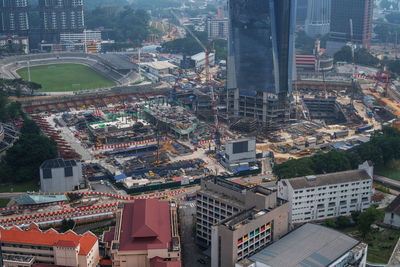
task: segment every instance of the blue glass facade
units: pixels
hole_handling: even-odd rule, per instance
[[[282,95],[287,95],[291,90],[293,68],[294,46],[293,34],[295,19],[295,5],[293,0],[229,0],[229,31],[228,58],[228,89],[233,89],[237,88],[241,91],[258,91],[272,93]]]

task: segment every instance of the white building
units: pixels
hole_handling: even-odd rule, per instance
[[[179,68],[175,65],[167,61],[154,61],[156,62],[145,63],[146,67],[147,65],[148,71],[149,73],[156,76],[161,79],[165,78],[171,74],[174,74],[178,69]]]
[[[68,191],[77,190],[84,187],[84,180],[82,174],[82,166],[81,162],[74,160],[54,159],[50,159],[43,162],[40,168],[40,173],[41,191],[46,192],[64,192]]]
[[[291,210],[290,215],[291,223],[294,224],[305,222],[321,220],[334,217],[351,215],[351,212],[358,210],[362,211],[370,206],[372,193],[373,167],[368,162],[364,162],[357,170],[346,171],[313,176],[300,177],[289,179],[283,179],[278,182],[278,196],[290,202]]]
[[[102,41],[101,32],[102,31],[85,30],[84,32],[80,33],[61,33],[60,36],[60,42],[63,43],[72,43],[89,42]]]
[[[400,196],[397,196],[385,209],[385,213],[384,222],[386,224],[395,227],[400,227]]]
[[[248,166],[252,162],[256,162],[256,142],[255,138],[242,138],[244,139],[231,140],[227,140],[225,144],[225,154],[222,163],[225,166],[232,169],[241,166]]]
[[[228,37],[228,20],[227,18],[223,19],[213,18],[209,18],[207,21],[207,25],[208,39],[212,40],[215,39],[227,39]]]
[[[198,70],[204,68],[206,64],[206,59],[205,52],[201,52],[190,57],[193,62],[193,64],[194,68]],[[208,57],[209,57],[209,63],[210,67],[213,67],[215,64],[215,55],[214,53],[210,53]]]

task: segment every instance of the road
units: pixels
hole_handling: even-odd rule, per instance
[[[374,181],[378,182],[384,185],[394,189],[396,190],[400,190],[400,181],[399,181],[385,177],[377,175],[374,175]],[[398,192],[397,193],[398,195]]]
[[[202,255],[202,250],[195,244],[194,231],[194,222],[196,211],[196,206],[195,201],[180,201],[179,204],[180,218],[181,232],[182,254],[182,266],[198,267],[211,266],[210,260]],[[198,262],[199,258],[205,260],[206,264],[202,264]]]
[[[0,198],[13,198],[22,196],[28,194],[25,192],[16,192],[14,193],[0,193]]]

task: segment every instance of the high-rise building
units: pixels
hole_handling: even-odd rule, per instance
[[[229,114],[238,117],[247,117],[254,118],[264,125],[279,124],[287,118],[288,96],[291,92],[293,71],[294,49],[294,29],[295,5],[293,0],[273,0],[269,1],[261,0],[230,0],[228,4],[229,8],[229,27],[227,81],[228,95],[227,109]]]
[[[0,34],[15,35],[27,35],[29,29],[28,8],[28,0],[0,0]]]
[[[70,33],[83,32],[85,24],[84,23],[84,7],[83,0],[39,0],[39,6],[41,22],[41,29],[43,33]]]
[[[330,12],[331,4],[331,0],[310,0],[308,4],[307,15],[305,25],[305,29],[306,33],[310,36],[315,37],[319,35],[324,35],[329,33],[331,10]]]
[[[299,25],[304,25],[306,19],[308,7],[308,0],[297,0],[296,3],[296,24]]]
[[[373,11],[374,1],[372,0],[334,0],[331,4],[330,38],[327,44],[327,52],[331,54],[337,51],[347,43],[351,41],[350,26],[350,19],[352,20],[353,30],[353,39],[355,44],[367,49],[369,49],[370,45],[372,30]]]
[[[224,18],[209,18],[207,21],[207,25],[208,39],[212,40],[215,39],[227,39],[228,35],[228,19]]]

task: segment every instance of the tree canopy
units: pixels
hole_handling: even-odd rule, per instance
[[[323,153],[321,152],[309,157],[298,159],[293,159],[274,166],[273,171],[278,178],[290,178],[315,174],[319,174],[343,171],[356,168],[361,163],[367,160],[372,161],[375,167],[382,167],[393,160],[400,159],[400,131],[391,127],[384,127],[382,131],[378,131],[373,134],[370,141],[346,152],[342,152],[337,150],[332,150],[327,153]]]
[[[369,53],[366,49],[362,48],[358,48],[355,50],[354,57],[355,63],[357,64],[369,66],[377,66],[380,62],[378,58]],[[334,58],[335,62],[342,61],[344,61],[350,63],[352,62],[352,50],[350,46],[344,46],[339,51],[334,54]]]
[[[15,119],[22,114],[21,109],[21,104],[18,102],[13,102],[9,103],[6,95],[1,93],[0,94],[0,122],[7,122],[12,119]]]
[[[149,34],[156,32],[157,31],[149,26],[150,18],[149,13],[143,9],[134,9],[130,6],[126,6],[122,8],[115,6],[102,6],[86,12],[86,23],[88,28],[94,29],[103,27],[103,28],[111,30],[108,37],[117,41],[118,42],[126,42],[130,39],[136,43],[141,44],[146,39]]]
[[[39,167],[46,159],[52,159],[57,157],[57,147],[55,141],[42,134],[36,123],[31,120],[26,119],[21,130],[21,135],[18,141],[9,149],[7,151],[0,166],[0,182],[14,182],[14,183],[30,181],[39,179]]]

